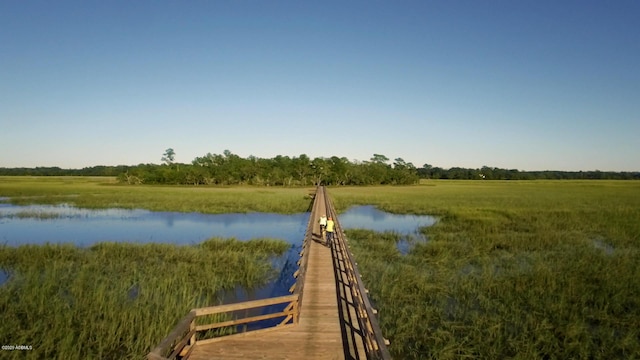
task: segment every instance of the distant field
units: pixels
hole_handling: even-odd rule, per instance
[[[328,190],[340,212],[353,205],[372,204],[388,212],[436,215],[437,225],[421,230],[430,238],[403,257],[396,248],[397,235],[351,230],[347,234],[370,294],[378,309],[385,336],[391,340],[390,352],[398,359],[640,359],[640,181],[446,181],[426,181],[416,186],[332,187]],[[292,213],[305,211],[309,205],[306,188],[236,187],[122,186],[107,178],[31,178],[0,177],[0,197],[10,197],[15,203],[70,203],[78,206],[95,208],[118,207],[157,210],[213,213],[257,211]]]
[[[142,208],[154,211],[166,211],[216,213],[247,212],[297,213],[306,211],[310,203],[307,188],[253,187],[158,186],[133,186],[116,184],[116,178],[102,177],[0,177],[0,197],[11,197],[12,202],[18,204],[36,203],[41,204],[53,204],[66,203],[85,208]]]

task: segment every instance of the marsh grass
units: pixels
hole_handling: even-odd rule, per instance
[[[12,276],[0,288],[0,307],[3,317],[0,327],[0,336],[6,344],[22,344],[34,346],[31,352],[4,352],[3,356],[38,359],[49,358],[81,359],[96,358],[140,358],[168,334],[178,321],[192,308],[216,305],[220,302],[216,294],[225,289],[232,289],[239,284],[248,287],[259,286],[275,275],[269,258],[283,253],[291,246],[282,240],[265,239],[243,242],[232,239],[210,239],[198,245],[182,246],[162,244],[101,243],[88,248],[79,248],[69,244],[34,246],[0,247],[0,267]]]
[[[52,177],[0,177],[0,197],[9,197],[11,203],[20,205],[33,204],[70,204],[76,207],[97,209],[112,208],[120,208],[129,209],[142,208],[154,211],[198,212],[203,213],[237,213],[256,212],[283,213],[287,214],[305,212],[310,204],[307,188],[249,187],[213,187],[157,186],[130,186],[117,184],[114,178]]]
[[[390,350],[396,359],[640,359],[640,192],[640,181],[429,181],[422,185],[401,187],[333,187],[328,190],[340,212],[353,205],[374,205],[387,212],[438,216],[437,224],[423,230],[429,241],[415,243],[404,257],[397,249],[398,234],[350,230],[347,235],[372,298],[377,307],[385,336],[391,339]],[[134,250],[104,244],[84,251],[63,245],[51,246],[41,256],[36,247],[21,248],[21,256],[2,247],[0,265],[11,276],[0,289],[0,307],[7,320],[0,324],[0,335],[9,342],[32,344],[43,352],[26,354],[33,357],[108,358],[123,355],[138,357],[159,341],[189,309],[215,301],[215,290],[260,278],[231,267],[248,266],[254,262],[234,252],[224,256],[207,256],[205,261],[197,253],[214,253],[223,246],[216,240],[197,248],[154,244],[129,246],[146,247],[141,256]],[[113,178],[0,178],[0,195],[15,203],[67,203],[86,208],[144,208],[153,210],[213,213],[258,211],[291,213],[305,211],[309,204],[306,189],[117,186]],[[92,267],[86,257],[107,253]],[[77,285],[58,285],[60,278]],[[99,316],[96,309],[112,309]],[[30,270],[20,273],[18,263]],[[67,334],[60,329],[81,329]],[[240,246],[230,241],[229,248]]]
[[[570,359],[623,359],[640,358],[640,221],[640,183],[606,181],[466,182],[440,181],[430,185],[400,188],[329,189],[342,210],[351,204],[375,204],[388,211],[438,215],[439,222],[423,230],[429,241],[415,244],[406,256],[396,254],[394,234],[378,234],[363,230],[349,230],[347,235],[372,298],[378,307],[383,331],[390,339],[393,357],[405,359]]]

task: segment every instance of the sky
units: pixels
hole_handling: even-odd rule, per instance
[[[640,1],[540,0],[301,1],[223,0],[191,1],[1,0],[0,5],[0,167],[56,166],[68,169],[104,165],[160,164],[165,149],[174,148],[176,162],[189,163],[195,158],[228,150],[237,155],[270,158],[276,156],[345,157],[353,161],[367,161],[376,153],[422,166],[479,168],[484,166],[524,170],[640,171]]]

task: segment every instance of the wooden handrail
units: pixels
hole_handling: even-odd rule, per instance
[[[240,310],[263,307],[288,302],[290,302],[298,300],[296,295],[286,295],[284,296],[255,300],[236,303],[226,304],[208,307],[194,309],[191,311],[195,312],[196,316],[200,316],[223,313]]]
[[[346,238],[338,220],[337,214],[330,198],[324,191],[327,213],[333,217],[335,224],[334,243],[340,248],[346,259],[345,269],[349,280],[352,286],[350,287],[354,306],[356,310],[358,321],[361,331],[367,359],[380,359],[384,360],[391,359],[390,353],[387,348],[388,340],[384,338],[376,315],[377,311],[373,307],[370,302],[367,291],[362,280],[355,261],[346,244]]]
[[[288,325],[292,325],[297,318],[298,306],[298,295],[287,295],[279,297],[201,308],[193,309],[181,320],[167,337],[155,348],[147,355],[147,359],[152,360],[170,360],[180,358],[197,343],[206,343],[208,339],[204,339],[196,340],[196,334],[200,332],[204,332],[209,330],[235,326],[269,319],[285,317],[286,318],[274,327],[280,327]],[[262,308],[278,304],[288,304],[283,311],[263,315],[242,317],[230,320],[224,319],[208,324],[196,325],[197,318],[204,316],[229,313],[242,310]]]
[[[302,308],[302,302],[304,291],[304,287],[308,264],[309,254],[309,250],[313,241],[313,230],[315,222],[318,217],[316,213],[318,206],[313,206],[309,219],[303,242],[302,250],[300,255],[301,257],[298,262],[299,268],[294,275],[296,281],[292,288],[294,294],[298,295],[298,313],[295,322],[298,323],[298,317]],[[320,186],[317,186],[314,198],[314,205],[318,198],[319,192],[324,197],[324,188]]]

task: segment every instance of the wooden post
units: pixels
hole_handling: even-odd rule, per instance
[[[194,332],[193,333],[190,339],[190,346],[195,346],[196,342],[196,336],[197,332],[193,330],[195,330],[196,326],[195,327],[196,318],[194,317],[190,324],[190,332]]]

